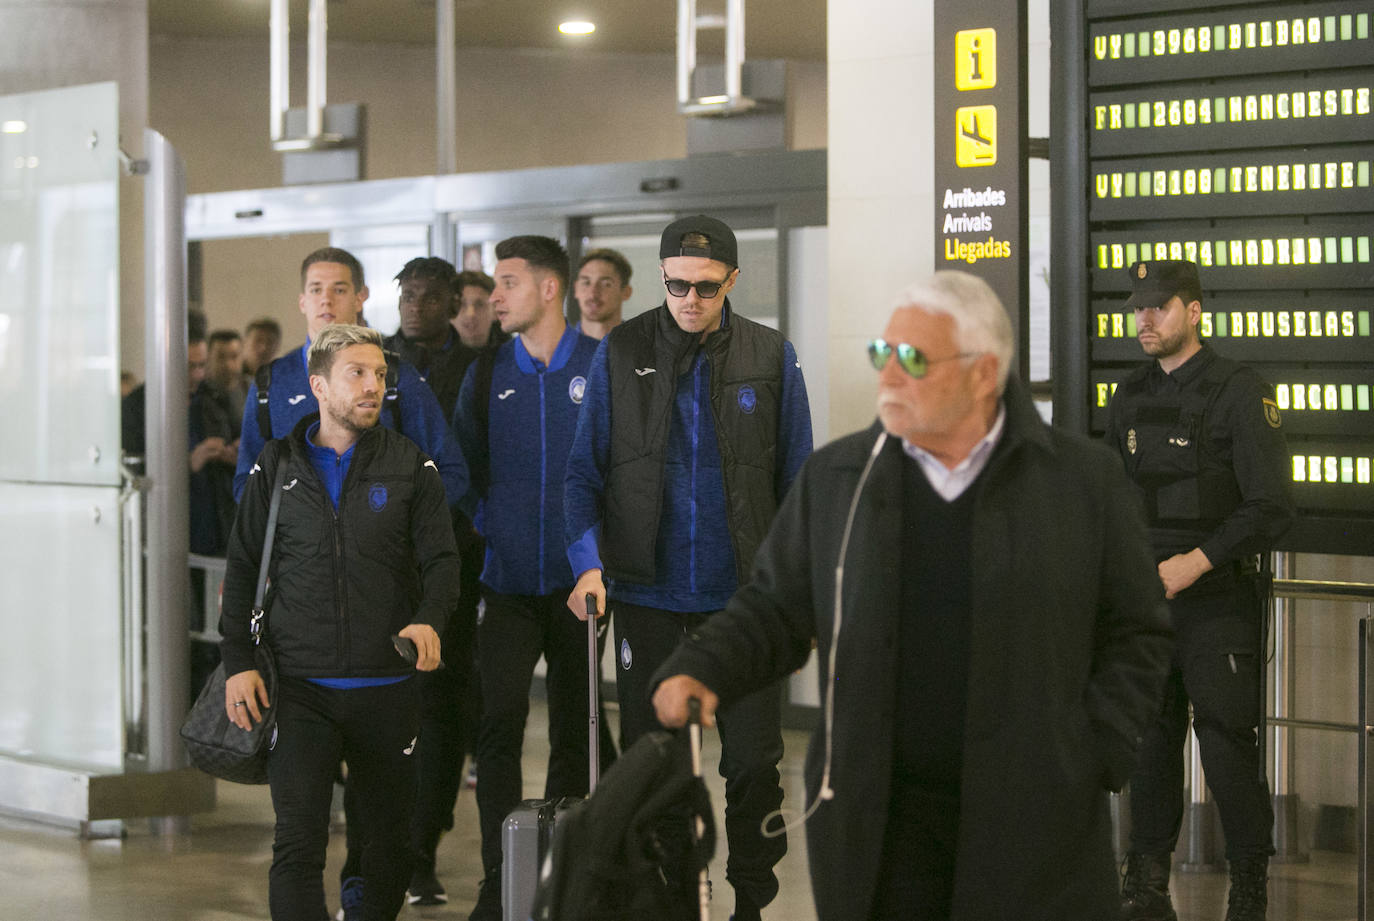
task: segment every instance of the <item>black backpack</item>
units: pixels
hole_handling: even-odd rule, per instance
[[[485,495],[490,485],[489,445],[490,441],[490,395],[496,356],[500,345],[481,348],[474,362],[473,397],[474,429],[485,449],[473,453],[481,456],[467,458],[471,487],[480,494]]]
[[[625,751],[602,777],[592,796],[558,813],[551,850],[542,867],[531,916],[534,921],[676,921],[698,920],[697,873],[708,864],[715,851],[715,825],[709,795],[701,779],[692,775],[686,730],[674,733],[659,731],[648,733]],[[704,825],[700,836],[694,844],[688,823],[701,819]]]

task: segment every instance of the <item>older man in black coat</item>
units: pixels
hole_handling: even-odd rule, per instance
[[[965,273],[941,272],[904,292],[884,335],[868,349],[879,374],[878,424],[817,451],[792,487],[756,560],[751,579],[719,616],[690,636],[660,671],[655,704],[664,725],[681,725],[689,696],[701,698],[705,716],[802,666],[816,641],[824,706],[807,761],[809,860],[820,919],[1099,919],[1115,917],[1117,903],[1106,794],[1128,778],[1141,729],[1155,710],[1173,639],[1139,504],[1114,457],[1098,444],[1043,425],[1022,385],[1008,374],[1013,347],[1007,316],[988,285]]]

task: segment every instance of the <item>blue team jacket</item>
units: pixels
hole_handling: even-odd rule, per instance
[[[563,506],[564,477],[587,382],[587,370],[599,342],[568,327],[561,338],[547,367],[531,356],[518,336],[500,347],[495,356],[488,400],[487,431],[481,431],[475,411],[477,363],[469,368],[460,391],[457,414],[458,439],[466,456],[486,459],[490,482],[478,495],[480,502],[474,522],[486,539],[486,553],[481,582],[502,594],[541,595],[570,590],[575,581],[565,553]]]

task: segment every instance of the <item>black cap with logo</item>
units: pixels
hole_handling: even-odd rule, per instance
[[[682,256],[710,258],[734,268],[738,267],[737,243],[733,231],[724,223],[714,218],[703,215],[696,215],[678,219],[665,228],[661,237],[660,248],[660,259]],[[705,238],[706,245],[687,245],[682,238],[689,234],[697,234]]]
[[[1125,306],[1129,309],[1159,308],[1175,295],[1185,292],[1191,296],[1184,297],[1185,303],[1200,297],[1201,287],[1196,263],[1184,260],[1138,261],[1128,269],[1132,286],[1132,292]]]

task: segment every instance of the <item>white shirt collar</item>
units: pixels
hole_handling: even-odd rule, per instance
[[[946,502],[952,502],[965,492],[987,466],[993,450],[1004,429],[1006,414],[1005,404],[999,403],[998,414],[987,434],[978,442],[964,459],[952,469],[948,468],[930,453],[903,438],[902,442],[905,453],[915,460],[931,486]]]

